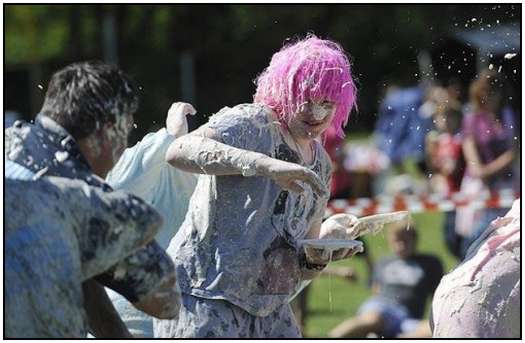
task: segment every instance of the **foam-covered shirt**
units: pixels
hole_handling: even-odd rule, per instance
[[[199,178],[196,189],[190,201],[189,210],[179,231],[170,244],[168,252],[175,262],[178,282],[182,292],[199,297],[211,299],[223,299],[256,316],[266,316],[287,302],[301,282],[302,272],[299,256],[301,251],[298,240],[303,239],[314,223],[315,218],[322,218],[328,199],[315,194],[310,187],[305,185],[305,192],[299,194],[283,190],[268,177],[232,175],[220,176],[202,174]],[[223,143],[234,147],[257,152],[288,162],[301,163],[298,156],[284,141],[277,122],[268,108],[255,104],[244,104],[231,108],[226,107],[210,118],[207,126],[217,132]],[[319,142],[315,141],[315,157],[312,165],[305,165],[317,174],[328,188],[331,171],[330,159]]]
[[[521,221],[521,200],[517,199],[505,217],[494,220],[481,236],[469,248],[464,261],[452,271],[443,277],[435,292],[432,304],[431,326],[433,330],[433,338],[521,338]]]
[[[83,181],[57,177],[44,177],[34,181],[21,179],[22,174],[18,173],[19,178],[5,178],[4,274],[5,326],[4,335],[11,338],[81,338],[86,336],[88,326],[84,309],[82,282],[102,273],[137,250],[144,241],[145,234],[155,232],[162,222],[161,217],[154,209],[135,196],[119,191],[115,192],[92,186]]]
[[[87,161],[81,152],[76,141],[64,128],[47,116],[38,115],[34,124],[21,121],[15,122],[13,126],[5,130],[5,159],[34,173],[34,180],[38,179],[43,176],[58,176],[73,179],[79,179],[94,187],[98,187],[110,192],[112,188],[96,175],[92,171]],[[145,296],[173,274],[173,263],[162,248],[154,240],[123,260],[109,270],[95,277],[97,281],[121,294],[131,302],[137,302]]]

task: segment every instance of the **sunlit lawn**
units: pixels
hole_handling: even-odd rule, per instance
[[[309,313],[306,322],[305,337],[326,337],[328,332],[339,323],[345,319],[355,314],[360,304],[371,294],[368,286],[366,266],[362,258],[355,257],[350,260],[334,263],[334,265],[348,265],[354,268],[358,275],[358,280],[354,283],[338,277],[321,276],[312,283],[308,298]],[[418,247],[421,252],[432,253],[440,257],[446,272],[454,267],[456,262],[453,256],[448,253],[445,246],[442,227],[444,218],[443,213],[423,213],[412,215],[412,219],[416,223],[419,236]],[[386,241],[386,236],[383,232],[375,236],[367,236],[366,241],[368,251],[374,261],[381,257],[390,253]],[[331,292],[332,300],[332,309],[330,309],[329,298],[329,292]],[[427,316],[428,314],[428,303],[427,305]]]

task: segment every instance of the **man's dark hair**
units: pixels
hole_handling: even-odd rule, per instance
[[[134,114],[138,107],[138,95],[137,88],[131,79],[122,71],[118,67],[98,61],[87,61],[89,62],[74,63],[60,70],[53,75],[49,84],[40,114],[50,117],[63,127],[77,140],[88,136],[107,122],[115,123],[117,116]]]
[[[391,234],[394,235],[401,234],[406,236],[410,236],[414,241],[414,243],[416,243],[418,238],[417,230],[415,224],[412,222],[407,223],[407,221],[401,221],[390,225],[388,229]]]

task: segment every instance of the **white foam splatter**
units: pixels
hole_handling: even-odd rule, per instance
[[[118,265],[115,270],[114,273],[114,277],[116,280],[124,278],[124,277],[126,274],[126,268],[124,266],[120,265]]]
[[[65,137],[65,138],[61,140],[61,144],[64,148],[66,146],[69,141],[73,140],[74,139],[70,136],[69,136]]]
[[[43,176],[48,170],[48,167],[44,167],[44,168],[40,170],[33,176],[33,180],[36,180]]]
[[[505,60],[506,59],[510,59],[514,58],[517,54],[518,53],[508,53],[504,55]]]
[[[248,208],[251,203],[252,200],[250,196],[248,194],[247,197],[245,204],[244,205],[245,210],[247,208]]]
[[[55,159],[60,163],[64,162],[69,156],[69,153],[66,151],[59,151],[55,152]]]

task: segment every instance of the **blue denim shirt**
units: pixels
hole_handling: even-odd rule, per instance
[[[5,152],[6,162],[13,162],[35,174],[31,177],[36,180],[43,176],[58,176],[73,179],[79,179],[91,186],[100,187],[103,191],[111,192],[112,188],[99,177],[93,173],[87,161],[81,152],[75,140],[68,132],[49,117],[38,115],[34,124],[18,121],[11,127],[5,130]],[[154,240],[106,272],[94,277],[97,281],[121,294],[130,302],[137,302],[173,273],[174,266],[172,261],[162,248]],[[6,177],[16,173],[12,165],[6,171]],[[126,270],[125,275],[114,276],[117,268],[121,271]],[[90,258],[89,254],[83,254],[82,259]]]
[[[111,268],[143,244],[146,234],[151,235],[162,222],[160,214],[137,197],[121,191],[106,192],[99,187],[89,186],[83,181],[57,177],[44,177],[34,181],[26,178],[34,173],[8,160],[10,175],[19,177],[5,179],[4,208],[6,213],[4,232],[4,269],[5,281],[4,290],[6,311],[9,315],[5,317],[5,335],[12,338],[64,338],[85,337],[87,328],[82,287],[83,282]]]

